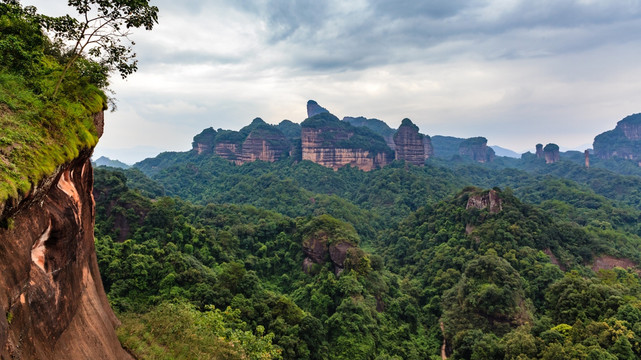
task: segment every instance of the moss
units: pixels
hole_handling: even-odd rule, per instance
[[[10,326],[11,324],[14,316],[13,314],[10,310],[9,312],[7,312],[6,316],[7,322]]]
[[[85,96],[79,101],[62,98],[55,102],[49,101],[35,93],[27,84],[27,80],[18,75],[4,73],[0,73],[0,128],[4,130],[0,135],[0,201],[26,193],[44,177],[53,173],[58,166],[77,157],[83,148],[91,148],[97,144],[98,138],[93,121],[93,114],[103,110],[106,101],[104,93],[95,87],[84,88]]]

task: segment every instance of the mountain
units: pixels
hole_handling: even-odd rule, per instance
[[[130,168],[131,166],[122,162],[118,160],[113,160],[107,157],[103,156],[102,156],[97,159],[93,161],[92,161],[95,166],[105,166],[117,168],[126,169]]]
[[[637,161],[641,160],[641,113],[637,113],[626,117],[618,122],[614,129],[600,134],[595,137],[593,145],[594,152],[596,156],[603,159],[616,158],[620,158]]]
[[[301,123],[302,130],[301,134],[302,160],[308,160],[336,170],[348,164],[355,166],[362,170],[369,171],[376,168],[383,167],[390,163],[394,157],[393,152],[382,137],[366,127],[355,127],[346,122],[342,122],[336,117],[328,112],[322,112],[307,119]]]
[[[204,155],[215,154],[239,165],[258,160],[273,162],[289,156],[291,152],[292,146],[279,127],[267,124],[261,118],[255,118],[251,124],[238,131],[224,130],[220,129],[217,131],[212,128],[205,129],[199,134],[194,137],[192,144],[192,150],[200,155]]]
[[[466,139],[459,143],[459,154],[460,156],[469,158],[477,162],[483,163],[490,162],[494,160],[495,154],[491,147],[487,147],[487,139],[483,137],[475,137],[473,138]]]
[[[69,358],[132,359],[117,339],[115,328],[120,324],[110,306],[103,287],[94,245],[94,222],[93,173],[90,157],[104,127],[105,96],[97,87],[85,81],[80,82],[75,68],[68,75],[69,81],[76,84],[71,90],[63,85],[56,101],[47,100],[42,91],[53,91],[43,84],[50,84],[50,78],[39,78],[62,68],[54,57],[44,57],[45,47],[50,46],[39,27],[32,24],[33,18],[16,16],[14,7],[14,17],[8,20],[7,9],[19,5],[0,4],[0,21],[3,25],[3,35],[19,29],[21,38],[30,38],[32,43],[22,43],[32,55],[42,54],[35,70],[27,76],[6,70],[18,68],[0,66],[0,179],[0,312],[0,359],[54,359]]]
[[[517,158],[517,159],[521,157],[521,155],[514,151],[497,145],[493,145],[489,147],[492,148],[497,156],[500,156],[513,158]]]
[[[378,119],[368,119],[364,117],[360,116],[361,117],[344,117],[342,121],[349,122],[352,126],[361,127],[366,127],[378,134],[382,136],[385,140],[388,146],[393,150],[395,150],[395,144],[393,138],[396,131],[388,126],[386,123]]]

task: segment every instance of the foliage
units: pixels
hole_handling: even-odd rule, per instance
[[[137,358],[174,359],[281,359],[280,350],[272,345],[273,334],[264,335],[264,327],[257,327],[254,332],[246,330],[247,324],[239,320],[239,311],[228,307],[224,312],[211,306],[203,312],[197,310],[191,305],[187,303],[165,303],[160,304],[145,314],[129,314],[122,316],[123,320],[122,326],[118,330],[118,336],[123,345]]]
[[[142,27],[150,31],[158,21],[158,7],[149,5],[149,0],[69,0],[69,6],[73,6],[78,14],[78,19],[67,15],[61,17],[39,16],[39,20],[47,31],[53,32],[55,43],[64,54],[65,65],[57,80],[52,96],[55,98],[65,77],[75,64],[81,69],[88,66],[97,69],[93,73],[101,73],[99,82],[101,87],[105,87],[108,73],[118,70],[123,79],[137,70],[137,62],[132,48],[134,44],[129,38],[130,33],[129,29]],[[123,40],[131,42],[131,45],[122,45]],[[64,48],[65,42],[71,43],[69,49]]]

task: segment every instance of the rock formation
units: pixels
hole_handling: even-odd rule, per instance
[[[353,127],[349,123],[343,122],[330,113],[321,113],[305,120],[302,124],[301,140],[302,160],[309,160],[335,170],[349,164],[365,171],[369,171],[386,165],[393,160],[393,153],[381,136],[366,128],[360,127]]]
[[[390,149],[395,150],[394,135],[396,131],[388,126],[386,123],[378,119],[368,119],[362,116],[358,117],[344,117],[342,121],[349,122],[352,126],[361,127],[366,127],[378,134],[382,136],[385,140]]]
[[[536,144],[536,157],[539,158],[544,158],[543,147],[543,145],[539,143],[540,144]]]
[[[323,265],[328,261],[331,261],[335,275],[339,275],[346,267],[348,258],[352,255],[352,259],[364,256],[363,251],[353,251],[358,250],[357,245],[359,240],[355,230],[352,225],[335,219],[328,215],[322,215],[313,219],[310,223],[306,225],[303,231],[303,237],[302,248],[306,257],[303,262],[303,271],[311,275],[314,271],[314,264]]]
[[[430,136],[426,135],[424,135],[423,140],[424,151],[425,159],[426,159],[430,158],[434,156],[434,148],[432,144]]]
[[[395,155],[397,160],[404,160],[409,163],[420,166],[424,165],[425,159],[426,159],[424,137],[419,131],[418,127],[412,123],[410,119],[405,118],[394,136],[395,150]]]
[[[502,209],[502,202],[496,190],[490,190],[482,194],[471,194],[468,198],[466,209],[474,208],[481,209],[487,209],[491,213],[499,213]]]
[[[585,150],[584,152],[585,160],[585,167],[588,168],[590,167],[589,150]]]
[[[224,141],[217,142],[214,147],[214,153],[219,156],[225,159],[235,163],[238,165],[242,165],[243,163],[241,159],[242,154],[241,149],[241,145],[237,143],[231,141],[223,140]]]
[[[470,158],[475,161],[482,163],[490,162],[494,160],[495,155],[494,150],[487,146],[487,139],[483,137],[474,137],[465,140],[459,144],[459,155]]]
[[[0,316],[0,359],[126,359],[131,358],[121,347],[114,330],[118,322],[110,307],[101,282],[94,246],[93,229],[94,223],[93,172],[90,160],[92,149],[82,149],[75,159],[58,167],[54,172],[34,185],[29,193],[18,199],[11,199],[0,205],[0,247],[0,306],[5,316]]]
[[[243,143],[240,159],[243,163],[259,160],[273,162],[285,157],[289,155],[291,147],[290,143],[280,130],[264,123],[265,126],[258,126],[252,130]]]
[[[211,154],[214,149],[216,134],[216,132],[212,127],[205,129],[200,133],[193,138],[192,147],[193,151],[197,152],[198,155],[205,154]]]
[[[220,130],[217,132],[211,128],[206,129],[194,138],[191,149],[200,155],[215,154],[238,165],[258,160],[273,162],[290,155],[291,150],[291,146],[290,142],[280,130],[278,127],[267,124],[261,118],[255,118],[251,124],[238,131]]]
[[[628,116],[618,122],[615,129],[608,131],[596,136],[594,140],[593,147],[596,156],[603,159],[608,159],[613,157],[641,161],[641,113]]]
[[[330,112],[326,109],[320,106],[317,102],[313,100],[309,100],[307,103],[307,117],[310,118],[316,115],[323,113],[328,113]]]
[[[551,143],[548,143],[543,149],[546,164],[550,164],[558,162],[560,159],[559,146],[555,144]]]

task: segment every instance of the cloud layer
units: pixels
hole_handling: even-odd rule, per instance
[[[462,136],[485,135],[491,143],[521,151],[537,143],[552,141],[570,147],[591,142],[595,135],[612,127],[624,116],[641,110],[641,70],[638,64],[641,53],[641,0],[552,0],[532,1],[510,0],[393,1],[384,0],[324,1],[299,0],[221,1],[190,0],[186,1],[152,0],[160,9],[160,24],[152,31],[135,33],[140,71],[125,82],[114,78],[113,86],[119,100],[119,111],[108,115],[106,132],[98,151],[143,145],[176,150],[187,150],[192,136],[206,127],[239,129],[257,115],[274,124],[285,118],[299,122],[305,118],[305,101],[313,98],[340,117],[361,115],[380,118],[395,127],[403,117],[410,117],[424,133]],[[45,0],[22,2],[35,5],[44,12],[55,11]],[[129,135],[132,127],[146,132],[136,139]]]

